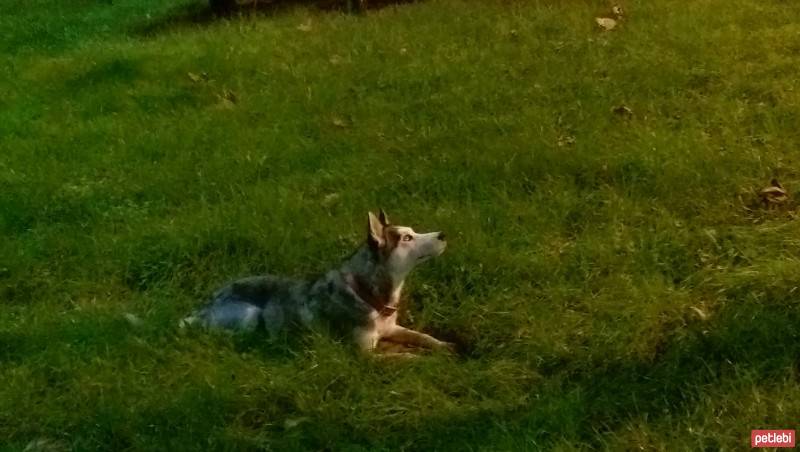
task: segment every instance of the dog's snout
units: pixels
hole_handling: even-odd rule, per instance
[[[442,241],[446,241],[446,236],[444,232],[439,232],[438,237],[437,235],[438,240]]]

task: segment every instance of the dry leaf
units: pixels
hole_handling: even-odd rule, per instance
[[[300,417],[302,418],[292,419],[286,419],[284,422],[284,428],[287,430],[295,427],[309,420],[308,419],[307,417]]]
[[[623,105],[619,105],[621,106],[614,107],[612,110],[615,114],[626,117],[632,117],[633,113],[632,109],[627,106]]]
[[[771,179],[771,185],[761,190],[759,195],[767,207],[782,204],[789,200],[789,194],[782,186],[777,179]]]
[[[53,440],[48,438],[39,438],[37,439],[31,440],[23,450],[23,452],[57,452],[64,451],[68,450],[67,446],[62,442],[57,440]]]
[[[698,316],[701,320],[707,320],[708,318],[708,314],[701,309],[697,307],[691,306],[690,309],[694,311]]]
[[[236,104],[238,100],[237,95],[232,91],[226,88],[218,97],[220,100],[220,104],[225,108],[233,108]]]
[[[612,8],[612,12],[617,18],[621,18],[624,14],[624,12],[621,6],[617,5],[614,5]]]
[[[138,327],[142,325],[143,321],[137,316],[131,313],[124,313],[123,316],[128,323],[132,326],[134,327]]]
[[[574,145],[576,141],[575,137],[568,135],[562,135],[558,137],[557,141],[557,145],[560,147],[569,146]]]
[[[205,81],[208,81],[209,78],[207,73],[203,72],[199,74],[194,73],[192,72],[188,72],[187,74],[191,81],[197,83]]]
[[[305,32],[308,32],[312,30],[312,26],[310,21],[307,22],[303,24],[301,24],[296,27],[297,30]]]
[[[348,127],[348,123],[344,120],[338,117],[334,117],[332,120],[332,124],[337,127],[344,128]]]
[[[327,207],[331,205],[337,201],[340,197],[340,193],[331,193],[329,194],[328,194],[323,197],[322,204]]]
[[[617,22],[615,19],[602,17],[598,17],[594,19],[598,25],[605,31],[609,31],[613,29],[617,26]]]
[[[237,103],[237,97],[235,93],[232,91],[227,89],[223,91],[222,97],[227,100],[233,103]]]

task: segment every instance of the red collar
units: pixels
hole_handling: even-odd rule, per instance
[[[344,278],[347,284],[356,295],[378,312],[378,314],[384,317],[388,317],[395,313],[399,308],[392,306],[389,305],[389,300],[386,300],[379,296],[375,296],[361,281],[359,277],[351,273],[344,274]]]

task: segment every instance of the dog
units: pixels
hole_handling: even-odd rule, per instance
[[[234,281],[218,290],[207,306],[183,320],[181,326],[197,324],[209,328],[220,328],[238,331],[253,331],[262,326],[271,338],[299,329],[312,330],[320,326],[352,342],[361,350],[367,352],[376,352],[379,342],[385,341],[406,347],[454,351],[454,345],[417,331],[403,327],[397,323],[401,294],[406,277],[419,264],[443,253],[447,245],[445,234],[441,232],[418,233],[409,227],[392,225],[382,208],[377,216],[368,211],[366,241],[337,268],[329,271],[316,280],[306,281],[271,275],[249,277]]]

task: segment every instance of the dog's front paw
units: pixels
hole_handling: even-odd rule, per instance
[[[440,349],[448,352],[453,354],[457,354],[458,352],[458,348],[456,344],[451,342],[440,341],[439,348]]]

